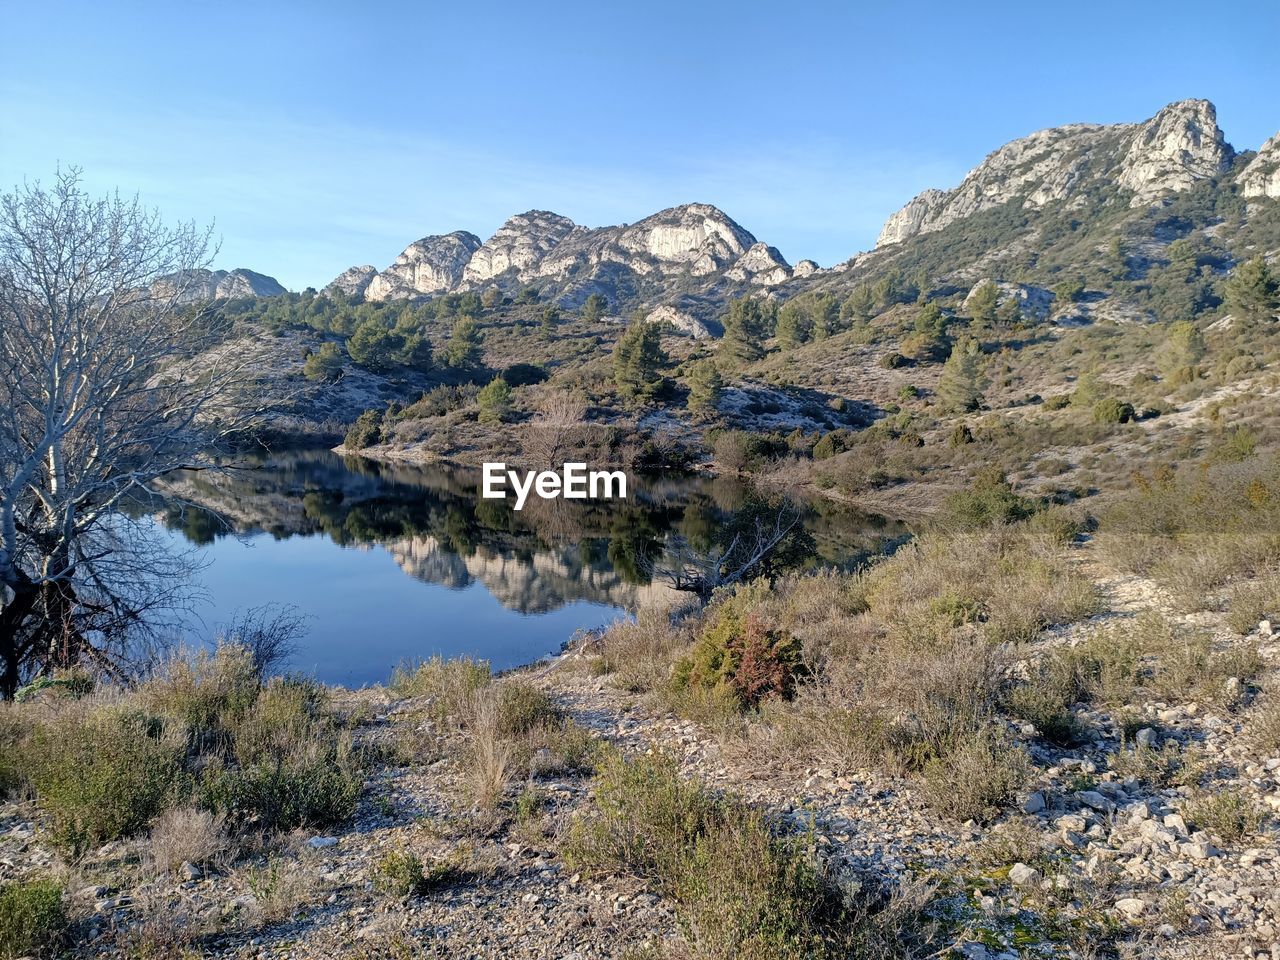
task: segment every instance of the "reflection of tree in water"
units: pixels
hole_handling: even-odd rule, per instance
[[[643,571],[662,550],[659,527],[652,512],[628,505],[618,512],[611,527],[606,557],[626,583],[639,584],[649,583],[650,577]]]
[[[322,534],[341,546],[377,544],[387,547],[410,576],[458,588],[480,578],[502,602],[523,610],[550,609],[577,598],[631,606],[637,591],[649,583],[655,560],[673,538],[681,538],[696,549],[708,549],[734,533],[735,513],[748,504],[748,513],[770,508],[739,481],[692,478],[632,478],[632,498],[623,502],[530,499],[522,511],[515,511],[510,500],[485,500],[478,495],[479,475],[473,471],[341,459],[326,451],[308,451],[259,462],[262,468],[210,479],[196,475],[174,482],[169,492],[195,506],[166,512],[165,523],[202,545],[224,534],[266,532],[276,537]],[[844,562],[898,534],[901,528],[836,505],[818,504],[806,511],[810,526],[822,531],[816,542],[806,534],[780,563],[810,566]]]

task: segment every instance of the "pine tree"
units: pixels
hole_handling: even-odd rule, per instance
[[[1019,298],[1011,295],[1005,302],[1000,305],[997,311],[997,318],[1000,326],[1006,330],[1010,330],[1018,327],[1024,319]]]
[[[659,370],[669,361],[661,346],[660,338],[661,332],[658,325],[642,321],[632,323],[615,346],[613,356],[614,377],[618,393],[625,398],[636,400],[650,400],[661,391],[665,381]]]
[[[495,377],[491,382],[479,391],[477,398],[479,409],[478,419],[482,422],[489,423],[501,422],[507,418],[510,412],[512,404],[512,389],[501,377]]]
[[[1159,366],[1167,378],[1175,384],[1193,382],[1199,375],[1199,364],[1206,352],[1206,345],[1202,332],[1192,321],[1179,321],[1169,327],[1167,337],[1158,357]]]
[[[776,334],[780,347],[791,348],[809,342],[814,337],[814,328],[811,317],[799,298],[788,301],[779,309]]]
[[[759,300],[749,297],[731,300],[723,322],[724,331],[719,350],[729,362],[740,365],[756,361],[763,357],[765,352],[763,342],[767,335],[768,315]]]
[[[432,346],[428,338],[418,333],[413,333],[406,336],[398,355],[399,360],[404,365],[420,372],[428,372],[431,367],[433,356]]]
[[[334,382],[341,376],[343,367],[343,357],[341,349],[336,343],[326,342],[316,351],[308,355],[304,363],[304,375],[308,380]]]
[[[979,286],[970,296],[967,305],[969,309],[970,316],[975,324],[981,326],[991,326],[995,323],[997,310],[999,302],[999,287],[992,281],[988,280]]]
[[[1253,324],[1273,320],[1280,309],[1280,284],[1270,270],[1264,257],[1259,255],[1237,267],[1225,287],[1226,302],[1231,314],[1244,323]]]
[[[583,318],[590,321],[594,321],[600,319],[605,313],[609,305],[607,298],[598,293],[594,293],[587,297],[583,304],[581,313]]]
[[[451,369],[471,369],[479,366],[482,353],[482,336],[476,321],[468,317],[464,317],[457,320],[454,324],[450,338],[445,348],[445,362]]]
[[[690,368],[687,378],[689,390],[687,404],[688,410],[700,412],[715,410],[723,388],[723,379],[713,359],[704,359],[693,364]]]
[[[548,304],[543,310],[541,316],[540,330],[544,339],[550,339],[554,332],[559,321],[559,309],[553,304]]]
[[[840,307],[840,318],[860,322],[869,321],[874,314],[875,302],[875,296],[869,284],[863,283],[858,285]]]
[[[948,411],[960,413],[976,410],[980,407],[986,385],[982,370],[982,357],[980,344],[972,337],[965,337],[955,343],[942,371],[938,386],[938,396]]]
[[[394,366],[397,361],[397,355],[404,345],[403,338],[387,328],[381,320],[372,317],[359,324],[347,342],[347,351],[352,360],[359,365],[374,371],[384,371]]]

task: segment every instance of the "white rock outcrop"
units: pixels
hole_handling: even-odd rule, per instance
[[[252,297],[263,297],[278,296],[288,291],[274,278],[243,268],[231,270],[211,270],[200,268],[180,275],[176,274],[157,281],[152,288],[157,295],[166,295],[177,287],[180,291],[179,298],[183,303],[191,303]]]
[[[647,314],[646,321],[652,323],[668,323],[677,331],[697,339],[709,339],[712,335],[710,329],[701,321],[689,314],[669,305],[664,305],[658,307]]]
[[[897,243],[917,235],[936,231],[974,215],[1017,200],[1024,209],[1036,209],[1055,202],[1086,203],[1092,190],[1119,187],[1129,192],[1129,204],[1138,206],[1189,188],[1229,169],[1234,152],[1217,126],[1215,106],[1207,100],[1188,100],[1172,103],[1143,124],[1071,124],[1043,130],[1010,142],[989,155],[952,191],[926,190],[888,218],[877,241],[877,247]]]
[[[1236,182],[1242,195],[1248,198],[1261,197],[1280,199],[1280,132],[1263,143],[1256,155],[1241,172]]]
[[[1188,100],[1169,105],[1140,127],[1132,139],[1117,183],[1135,192],[1130,205],[1138,206],[1170,193],[1184,191],[1200,181],[1214,177],[1229,168],[1234,152],[1217,125],[1215,105],[1206,100]]]
[[[772,286],[782,283],[791,278],[792,271],[778,250],[760,241],[752,244],[724,275],[727,279],[737,282],[747,282],[764,286]]]
[[[467,231],[456,231],[445,235],[425,237],[406,248],[392,265],[372,279],[365,290],[365,298],[374,302],[448,291],[457,287],[472,256],[481,245],[479,238]]]
[[[368,287],[378,273],[375,267],[371,265],[352,266],[338,276],[325,287],[322,292],[329,295],[338,295],[348,297],[359,297],[364,295]]]
[[[370,276],[368,267],[351,268],[325,288],[349,294],[362,286],[365,299],[378,301],[460,290],[477,290],[495,284],[540,286],[547,294],[570,303],[580,301],[588,289],[607,293],[631,288],[638,277],[661,284],[692,276],[710,285],[722,279],[771,286],[789,279],[792,271],[779,251],[762,243],[716,207],[706,204],[688,204],[666,209],[633,224],[596,228],[581,227],[567,218],[545,211],[530,211],[510,218],[484,243],[467,231],[425,238],[407,248],[390,268]]]
[[[582,229],[569,219],[547,211],[530,211],[510,218],[486,241],[472,255],[463,273],[463,280],[470,284],[480,284],[513,270],[518,275],[528,272],[546,257],[549,252],[571,234]]]

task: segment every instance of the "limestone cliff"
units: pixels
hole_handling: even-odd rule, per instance
[[[365,298],[372,301],[390,300],[449,291],[457,287],[472,256],[481,245],[479,238],[467,231],[456,231],[445,235],[425,237],[408,246],[391,266],[371,279],[364,293]]]
[[[535,210],[512,216],[485,242],[464,231],[423,239],[409,246],[390,268],[380,273],[369,267],[351,267],[328,285],[325,291],[377,301],[497,287],[509,290],[528,285],[537,285],[544,295],[574,306],[592,293],[602,293],[614,301],[634,298],[656,303],[676,292],[704,292],[777,286],[795,275],[780,251],[758,240],[715,206],[705,204],[687,204],[666,209],[635,223],[589,229],[552,212]],[[805,277],[818,269],[810,260],[796,274]]]
[[[1263,143],[1257,154],[1241,172],[1237,180],[1241,195],[1249,198],[1262,197],[1280,199],[1280,132]]]
[[[887,220],[876,246],[898,243],[918,234],[934,232],[979,213],[1014,201],[1028,211],[1054,203],[1080,204],[1111,193],[1133,207],[1148,204],[1228,171],[1235,153],[1217,126],[1215,106],[1206,100],[1188,100],[1172,103],[1143,124],[1073,124],[1042,130],[1002,146],[971,171],[959,186],[949,191],[925,190]]]

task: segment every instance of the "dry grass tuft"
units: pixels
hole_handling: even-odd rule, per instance
[[[173,872],[187,862],[197,866],[205,866],[215,861],[229,850],[231,845],[224,816],[193,806],[181,806],[166,810],[152,824],[149,853],[157,872]]]

